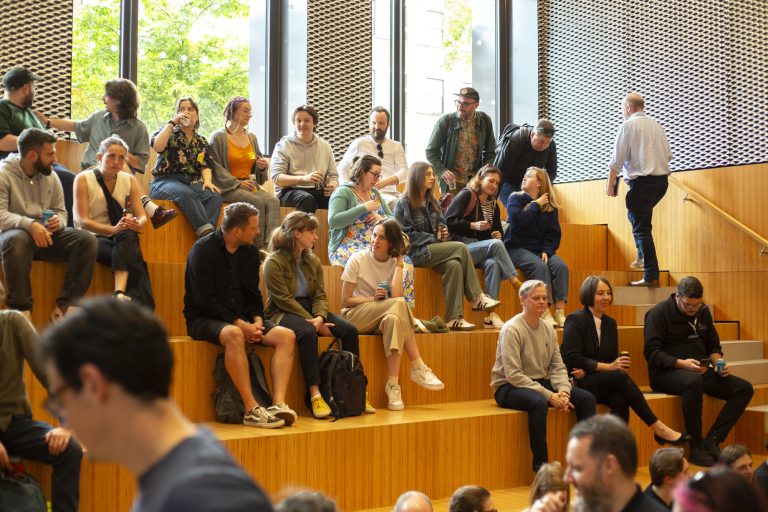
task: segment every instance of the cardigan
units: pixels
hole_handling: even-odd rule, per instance
[[[210,155],[214,163],[213,174],[213,182],[220,190],[222,194],[235,189],[240,185],[240,180],[231,175],[228,152],[227,130],[222,128],[212,133],[210,137],[209,146]],[[259,186],[268,179],[268,167],[262,170],[258,169],[255,162],[250,173],[256,175]],[[247,132],[248,137],[251,145],[257,158],[262,156],[256,136],[251,132]]]
[[[329,230],[328,253],[331,254],[338,248],[348,230],[347,228],[355,222],[366,210],[363,204],[357,204],[357,197],[353,191],[354,184],[343,184],[336,188],[330,198],[329,203],[328,216]],[[386,217],[393,217],[391,210],[376,188],[370,190],[380,203]]]

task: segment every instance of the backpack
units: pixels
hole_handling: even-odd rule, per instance
[[[2,505],[2,510],[7,510],[17,512],[45,512],[48,510],[46,500],[40,486],[36,480],[25,472],[22,463],[16,463],[13,470],[7,471],[0,469],[0,505]]]
[[[507,147],[512,136],[519,130],[523,128],[533,129],[533,127],[527,124],[519,125],[510,122],[503,130],[499,136],[496,143],[496,155],[494,161],[494,165],[500,168],[503,164],[502,159],[504,158]]]
[[[454,200],[454,196],[449,192],[447,192],[441,196],[438,201],[443,214],[444,215],[446,214],[449,207]],[[464,213],[464,217],[470,214],[475,207],[477,203],[477,196],[478,195],[471,191],[471,196]]]
[[[365,409],[367,379],[365,375],[363,366],[358,357],[352,353],[341,348],[335,350],[334,345],[342,346],[338,337],[329,346],[327,350],[322,353],[319,359],[320,379],[320,391],[323,398],[331,409],[333,416],[337,419],[349,416],[360,416]]]
[[[217,356],[213,372],[216,386],[211,395],[214,405],[217,421],[224,423],[242,424],[245,412],[243,402],[238,391],[225,368],[223,352]],[[257,402],[266,407],[272,404],[272,397],[266,379],[263,363],[255,352],[251,351],[247,353],[252,391]]]

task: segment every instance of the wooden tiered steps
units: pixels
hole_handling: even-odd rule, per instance
[[[492,490],[512,489],[529,484],[532,477],[526,413],[501,409],[495,405],[489,383],[499,331],[479,329],[466,333],[416,335],[423,358],[446,384],[444,391],[432,392],[419,388],[408,379],[408,363],[404,360],[400,377],[406,409],[398,412],[387,410],[383,387],[386,380],[386,366],[380,336],[360,336],[361,357],[369,379],[369,395],[378,413],[334,422],[312,419],[303,404],[304,382],[296,360],[287,399],[301,416],[293,427],[269,431],[244,426],[215,424],[210,394],[213,389],[212,367],[220,348],[186,337],[182,309],[184,266],[187,252],[195,240],[189,223],[181,216],[160,230],[147,229],[141,240],[156,295],[158,316],[168,325],[176,365],[171,394],[183,412],[194,421],[205,422],[239,461],[275,498],[296,487],[312,488],[333,497],[343,510],[390,508],[399,494],[408,489],[418,489],[437,499],[446,500],[458,486],[474,483]],[[571,269],[568,311],[579,308],[577,297],[581,281],[590,274],[603,274],[617,287],[638,276],[637,271],[607,270],[607,227],[564,225],[562,255]],[[127,510],[135,493],[134,477],[115,465],[84,461],[81,483],[81,511]],[[620,348],[629,350],[633,363],[630,373],[640,386],[648,386],[647,371],[642,353],[643,337],[642,326],[636,324],[638,304],[613,305],[610,314],[619,320]],[[34,262],[32,275],[36,308],[32,319],[43,328],[63,277],[63,264]],[[427,319],[444,311],[439,275],[427,269],[416,269],[416,316]],[[563,460],[567,433],[575,421],[574,415],[552,412],[547,420],[551,460]],[[683,429],[680,398],[650,392],[646,397],[655,413],[672,428]],[[726,442],[746,442],[764,431],[765,417],[756,412],[742,419]],[[650,430],[632,414],[629,426],[637,436],[641,461],[647,461],[655,447]],[[332,311],[340,308],[340,268],[325,267],[326,286]],[[519,302],[509,284],[503,284],[499,313],[505,320],[519,311]],[[31,376],[26,383],[36,418],[51,420],[39,405],[47,394]],[[110,270],[98,265],[89,294],[112,292],[112,278]],[[710,425],[723,402],[707,397],[704,409],[704,425]],[[716,323],[722,339],[739,339],[738,322]],[[768,385],[757,385],[752,407],[768,405]],[[726,349],[730,360],[755,355],[735,342]],[[28,466],[48,488],[50,469],[30,462]],[[484,313],[472,313],[465,300],[466,317],[479,327]],[[257,348],[269,372],[272,350]],[[322,232],[326,232],[325,211],[318,211]],[[316,250],[321,257],[327,248],[319,240]],[[331,339],[321,338],[319,350],[323,350]],[[662,284],[671,284],[668,273],[662,273]]]

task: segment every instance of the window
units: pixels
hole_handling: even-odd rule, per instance
[[[142,99],[141,115],[151,134],[171,117],[176,98],[189,95],[197,101],[200,109],[200,133],[206,136],[223,125],[223,108],[230,97],[237,95],[247,96],[249,89],[249,1],[221,0],[214,2],[206,0],[141,0],[139,7],[139,27],[137,77]]]
[[[74,0],[73,7],[72,74],[71,105],[71,118],[77,120],[84,119],[94,112],[104,107],[102,100],[104,92],[104,84],[108,79],[118,77],[120,37],[120,0]]]

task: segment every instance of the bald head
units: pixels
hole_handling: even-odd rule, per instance
[[[409,491],[402,494],[397,501],[394,508],[394,512],[433,512],[432,503],[428,496],[418,491]]]
[[[631,92],[627,94],[624,100],[626,104],[632,107],[636,110],[639,111],[644,109],[644,101],[643,96],[636,92]]]

